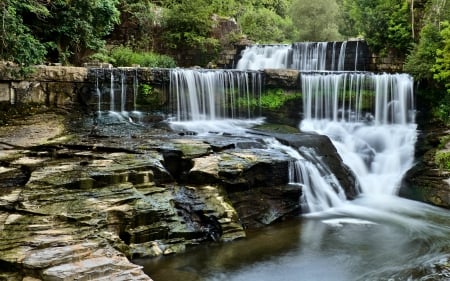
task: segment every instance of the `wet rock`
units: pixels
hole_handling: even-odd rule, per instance
[[[448,136],[450,133],[446,127],[434,125],[426,130],[420,132],[416,146],[416,156],[419,160],[406,174],[403,181],[398,195],[411,199],[426,202],[441,207],[450,208],[450,170],[438,166],[435,160],[436,153],[439,151],[448,151],[450,144]]]
[[[290,89],[298,89],[300,84],[299,77],[299,71],[291,69],[264,69],[265,81],[266,86],[279,87]]]
[[[306,158],[314,162],[323,162],[325,168],[322,172],[324,176],[333,174],[337,179],[344,190],[348,199],[354,199],[360,192],[359,185],[354,174],[343,162],[329,138],[322,135],[307,133],[290,134],[270,133],[261,133],[259,134],[265,134],[273,136],[282,143],[298,149],[300,153]],[[312,149],[314,153],[312,154],[307,151]]]
[[[21,280],[26,277],[44,280],[66,280],[77,277],[81,280],[149,280],[138,266],[132,264],[128,259],[166,255],[182,252],[199,243],[218,243],[245,237],[245,228],[255,228],[274,223],[300,212],[301,186],[289,186],[288,181],[288,166],[292,158],[284,152],[269,148],[263,139],[267,136],[237,137],[230,135],[211,134],[206,137],[191,135],[180,136],[161,128],[131,127],[119,123],[98,128],[102,138],[90,136],[89,122],[74,126],[75,133],[61,136],[59,131],[46,129],[42,126],[17,126],[13,135],[0,127],[4,150],[0,152],[1,176],[3,187],[0,197],[0,266],[6,270],[0,277]],[[27,130],[34,127],[39,138],[26,140]],[[296,144],[297,136],[293,136],[288,142]],[[60,126],[63,119],[56,119]]]

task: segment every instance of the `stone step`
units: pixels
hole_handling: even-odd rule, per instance
[[[94,243],[81,243],[83,244],[78,244],[59,247],[55,247],[36,250],[31,251],[26,257],[23,261],[24,267],[31,269],[36,269],[45,268],[66,263],[80,260],[90,255],[93,251],[98,245]]]
[[[127,280],[152,280],[142,272],[141,267],[131,263],[125,258],[116,256],[114,257],[95,257],[77,262],[64,264],[46,269],[43,273],[43,279],[50,281],[75,281],[110,280],[123,280],[127,276],[139,276],[139,278]]]

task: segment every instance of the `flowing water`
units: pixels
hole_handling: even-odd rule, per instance
[[[450,280],[449,263],[450,211],[400,198],[396,195],[403,176],[414,164],[414,148],[417,136],[417,130],[414,118],[413,80],[406,74],[377,74],[362,72],[323,72],[323,51],[328,44],[333,44],[331,68],[342,70],[346,49],[345,44],[335,49],[336,43],[318,43],[269,46],[256,46],[245,51],[240,68],[257,69],[272,67],[321,70],[321,72],[303,72],[300,77],[303,97],[302,121],[299,125],[301,130],[327,135],[332,141],[343,161],[354,173],[359,183],[360,195],[353,201],[346,200],[343,188],[313,149],[295,149],[281,144],[272,138],[265,139],[267,147],[281,150],[292,158],[289,169],[289,183],[303,186],[303,195],[299,199],[305,212],[300,218],[249,233],[246,239],[229,243],[215,243],[190,249],[188,253],[151,259],[136,260],[155,281],[170,280],[412,280]],[[169,122],[173,129],[193,131],[207,136],[209,132],[225,132],[237,135],[245,134],[248,127],[265,122],[257,105],[261,92],[262,75],[259,71],[173,69],[171,73],[170,96],[172,115]],[[124,79],[122,74],[118,82],[111,71],[109,92],[110,98],[109,111],[127,117]],[[104,100],[97,81],[98,111],[102,111]],[[138,80],[133,79],[134,106]],[[116,84],[120,85],[120,98],[116,98]],[[293,59],[294,48],[300,57]]]
[[[240,70],[257,70],[269,68],[282,69],[295,69],[305,71],[340,71],[349,70],[353,71],[365,69],[358,69],[359,65],[358,57],[361,50],[359,50],[359,42],[356,42],[350,47],[347,41],[342,42],[300,42],[289,45],[256,45],[250,46],[242,51],[241,58],[235,67]],[[346,66],[346,61],[350,61],[354,63]]]
[[[450,248],[450,211],[395,196],[405,172],[414,165],[414,148],[417,134],[411,76],[404,74],[341,73],[302,73],[301,81],[304,104],[301,130],[315,132],[329,136],[345,164],[349,166],[359,181],[361,193],[354,201],[346,200],[343,190],[334,176],[311,149],[295,149],[282,145],[270,137],[266,141],[267,147],[279,149],[292,157],[289,173],[289,183],[303,186],[302,206],[306,213],[300,218],[256,231],[250,231],[246,239],[229,243],[216,243],[197,247],[184,254],[137,261],[154,280],[317,280],[450,280],[450,273],[448,268]],[[262,119],[241,118],[234,110],[223,111],[215,106],[232,104],[231,100],[246,99],[255,94],[250,88],[259,89],[245,75],[232,72],[202,72],[175,70],[172,74],[172,90],[176,96],[178,114],[172,125],[176,127],[201,132],[228,130],[234,134],[245,134],[245,127],[262,122]],[[275,52],[279,46],[274,46],[271,52]]]

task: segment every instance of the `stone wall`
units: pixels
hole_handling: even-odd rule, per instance
[[[392,73],[403,72],[404,58],[397,57],[393,55],[387,55],[383,56],[376,54],[372,53],[370,59],[369,66],[368,70],[376,72],[383,72]]]
[[[121,90],[121,83],[124,83],[128,98],[132,96],[136,82],[140,85],[147,84],[160,93],[162,100],[169,89],[170,77],[170,69],[137,67],[133,68],[70,67],[58,66],[38,66],[29,74],[19,74],[18,69],[13,67],[0,67],[0,102],[7,102],[11,104],[20,103],[33,103],[57,107],[71,107],[78,104],[88,104],[95,101],[96,89],[99,88],[103,91],[110,91],[112,81],[117,95]],[[297,89],[299,71],[293,70],[280,70],[274,69],[264,71],[264,87],[276,87],[290,89]],[[137,82],[133,80],[137,77]]]
[[[0,102],[8,102],[12,104],[19,103],[33,103],[44,104],[50,106],[64,107],[73,105],[79,92],[84,91],[89,91],[90,86],[87,80],[88,69],[83,67],[40,66],[34,67],[30,72],[22,73],[19,68],[4,65],[0,67]]]

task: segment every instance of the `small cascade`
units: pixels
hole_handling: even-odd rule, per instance
[[[358,66],[359,52],[359,41],[357,41],[356,44],[355,60],[353,61],[355,62],[354,65],[354,71],[357,71],[358,70]]]
[[[141,117],[141,113],[136,110],[136,101],[138,93],[138,78],[136,70],[122,69],[95,69],[95,83],[97,99],[97,118],[110,116],[111,117],[116,120],[133,122]],[[107,110],[107,115],[102,113]]]
[[[364,62],[358,60],[364,51],[360,46],[360,41],[345,41],[343,42],[308,42],[294,43],[290,45],[256,45],[247,47],[242,53],[241,58],[238,62],[236,68],[242,70],[256,70],[272,68],[279,69],[295,69],[305,71],[348,71],[365,70]]]
[[[348,42],[344,41],[341,46],[339,53],[338,62],[338,66],[336,70],[341,71],[343,71],[345,66],[345,59],[347,43]],[[356,51],[356,55],[357,57],[357,53]],[[336,69],[331,69],[334,70]]]
[[[259,110],[253,110],[252,104],[258,101],[261,93],[262,77],[261,73],[257,72],[246,72],[231,70],[217,70],[213,71],[209,70],[173,69],[170,73],[170,85],[171,99],[177,104],[173,105],[177,121],[214,121],[224,119],[229,119],[250,118],[259,117]]]
[[[301,206],[304,213],[311,212],[319,212],[334,207],[341,206],[346,199],[345,192],[338,180],[323,161],[318,157],[313,149],[302,148],[297,150],[289,146],[284,145],[274,139],[266,139],[265,141],[271,148],[283,151],[294,159],[289,164],[289,185],[300,185],[302,188]]]
[[[95,80],[95,89],[97,97],[97,116],[100,117],[101,117],[101,108],[102,100],[101,96],[102,96],[99,84],[99,76],[98,71],[96,71]]]
[[[126,88],[126,74],[123,72],[121,72],[120,77],[120,90],[121,94],[120,99],[121,109],[121,113],[125,113],[126,112],[125,107],[127,101]]]
[[[110,76],[110,113],[114,113],[115,111],[115,94],[114,85],[115,87],[114,79],[114,75],[113,71],[111,71]]]

